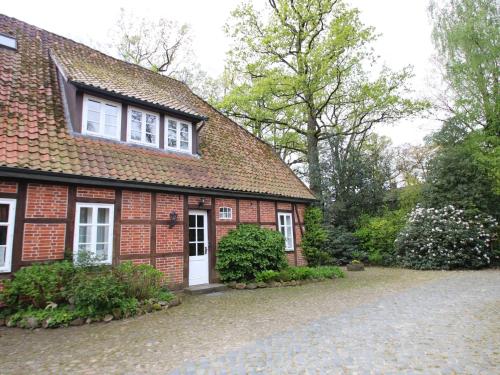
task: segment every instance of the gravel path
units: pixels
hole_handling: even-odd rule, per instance
[[[366,374],[375,373],[500,373],[500,271],[462,272],[423,272],[394,269],[371,268],[364,272],[348,273],[347,278],[297,287],[236,291],[208,296],[188,297],[181,306],[166,311],[131,319],[103,324],[52,330],[0,329],[0,372],[4,374],[63,373],[177,374],[230,373],[350,373]]]

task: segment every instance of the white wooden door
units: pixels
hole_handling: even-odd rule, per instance
[[[208,234],[207,211],[199,210],[191,210],[189,213],[189,227],[188,231],[189,245],[189,286],[209,283],[209,271]]]

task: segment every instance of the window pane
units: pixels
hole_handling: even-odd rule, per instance
[[[9,219],[9,210],[10,206],[7,204],[0,204],[0,222],[6,223]]]
[[[97,133],[99,128],[98,122],[87,121],[87,131],[92,132],[93,132]]]
[[[104,129],[105,135],[112,137],[116,137],[117,135],[117,128],[118,127],[114,126],[105,125]]]
[[[87,130],[91,132],[98,132],[99,130],[100,114],[100,103],[92,100],[88,100],[87,103]]]
[[[100,102],[99,102],[89,99],[87,103],[88,109],[88,111],[92,111],[95,112],[100,113]]]
[[[102,226],[97,226],[97,238],[96,242],[99,243],[107,242],[109,233],[109,226],[105,225],[106,226],[100,225]]]
[[[91,223],[92,221],[92,207],[81,207],[80,210],[80,223],[84,224],[87,223]]]
[[[168,147],[177,147],[177,124],[175,121],[171,120],[169,120],[168,123]]]
[[[7,233],[8,227],[6,226],[0,226],[0,246],[2,246],[6,245],[7,241]]]
[[[140,141],[141,139],[142,118],[142,112],[141,112],[133,110],[131,112],[131,138],[134,140]]]
[[[283,226],[284,226],[284,216],[282,215],[279,216],[280,225]]]
[[[203,241],[204,239],[204,229],[197,229],[197,240],[199,241]]]
[[[188,150],[189,148],[189,143],[184,141],[181,141],[180,144],[180,148],[184,150]]]
[[[196,241],[196,230],[194,229],[189,229],[189,241]]]
[[[203,243],[199,243],[197,244],[198,252],[198,256],[201,256],[205,254],[204,249],[204,245]]]
[[[196,256],[196,244],[194,243],[190,243],[189,246],[189,255],[192,256]]]
[[[100,207],[102,208],[98,208],[98,215],[97,222],[100,224],[109,224],[109,210],[108,208],[104,208]]]
[[[196,221],[194,220],[196,220],[196,216],[192,215],[189,215],[189,227],[195,227],[196,223],[195,225]]]
[[[180,137],[181,141],[188,141],[188,125],[186,124],[181,124],[180,133]]]
[[[285,221],[287,226],[291,226],[292,225],[291,222],[291,215],[286,215],[285,217]]]
[[[78,247],[78,251],[79,253],[82,252],[90,253],[91,251],[91,245],[89,244],[79,244]]]
[[[78,239],[79,244],[87,244],[91,242],[91,226],[84,225],[79,227],[79,241]]]
[[[0,245],[0,267],[3,267],[5,264],[6,250],[6,246],[4,245]]]
[[[96,246],[96,258],[101,261],[104,261],[108,259],[108,244],[106,243],[97,243]]]
[[[204,227],[204,216],[202,215],[197,215],[197,227]]]

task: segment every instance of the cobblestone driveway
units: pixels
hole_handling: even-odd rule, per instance
[[[464,272],[423,272],[387,269],[370,269],[365,272],[348,274],[348,278],[299,287],[230,292],[219,295],[190,297],[180,307],[135,319],[66,329],[29,331],[4,328],[0,330],[0,373],[163,373],[186,374],[209,373],[298,373],[302,374],[341,373],[353,374],[404,373],[491,374],[500,373],[500,271]]]

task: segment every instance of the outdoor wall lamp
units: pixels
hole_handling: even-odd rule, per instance
[[[178,216],[175,210],[173,211],[171,211],[169,215],[170,216],[170,220],[169,227],[170,229],[174,227],[175,226],[177,222],[177,218]]]
[[[198,204],[199,207],[203,207],[205,203],[205,198],[203,197],[201,197]]]

